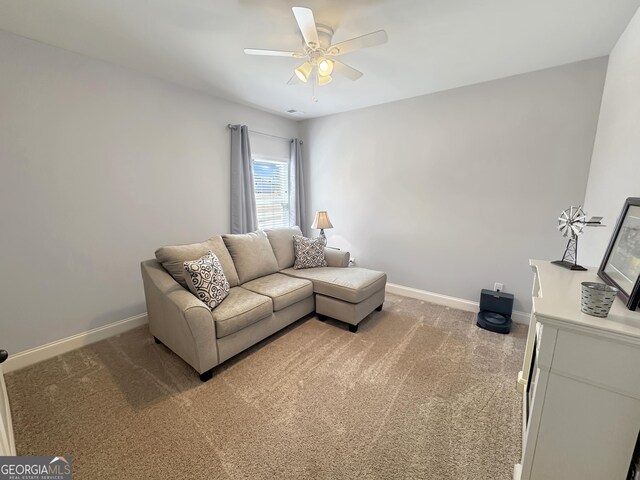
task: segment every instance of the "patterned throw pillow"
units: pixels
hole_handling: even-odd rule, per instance
[[[230,288],[229,282],[225,276],[221,265],[216,255],[211,250],[205,255],[197,260],[187,261],[184,262],[185,278],[190,291],[212,309],[216,307],[228,296]]]
[[[324,250],[324,240],[321,236],[313,239],[297,235],[293,235],[295,258],[294,269],[301,269],[317,267],[323,267],[327,266]]]

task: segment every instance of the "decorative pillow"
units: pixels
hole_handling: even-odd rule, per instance
[[[198,259],[184,262],[185,277],[189,290],[213,310],[216,307],[228,296],[230,290],[230,286],[219,261],[216,255],[210,250],[209,253]]]
[[[162,247],[156,250],[155,254],[156,258],[174,279],[186,289],[189,289],[185,277],[184,262],[198,259],[211,251],[216,255],[222,266],[226,277],[231,287],[239,285],[238,275],[232,259],[227,249],[221,236],[214,236],[204,242],[191,244],[170,246]]]
[[[293,241],[295,256],[294,269],[301,269],[317,267],[323,267],[327,266],[324,250],[324,240],[321,236],[313,239],[297,235],[293,235]]]

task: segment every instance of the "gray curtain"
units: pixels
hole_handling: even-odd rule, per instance
[[[290,147],[290,155],[289,170],[290,174],[289,185],[290,225],[298,225],[301,229],[304,235],[308,237],[309,226],[307,222],[304,181],[303,166],[301,149],[302,141],[296,139],[292,139]]]
[[[258,226],[256,205],[254,189],[254,180],[248,128],[246,125],[231,125],[231,233],[245,233],[257,230]]]

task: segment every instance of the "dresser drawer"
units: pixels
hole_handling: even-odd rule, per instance
[[[628,395],[640,398],[640,378],[637,373],[640,363],[640,351],[639,347],[610,340],[605,337],[597,337],[559,329],[557,337],[551,368],[552,372],[572,376],[598,386],[606,388]]]

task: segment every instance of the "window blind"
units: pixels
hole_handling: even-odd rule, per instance
[[[282,161],[259,159],[255,158],[253,162],[254,183],[257,209],[258,225],[260,229],[289,226],[289,169],[288,162]]]

